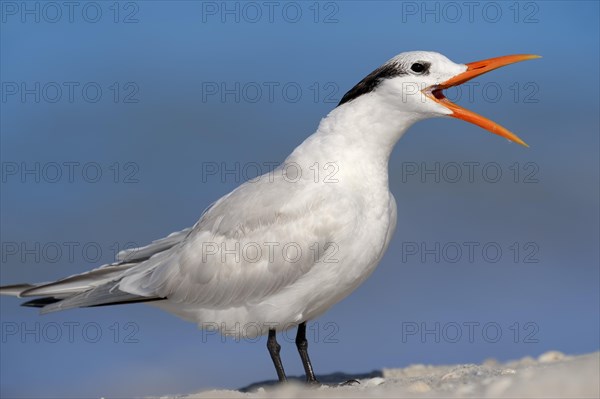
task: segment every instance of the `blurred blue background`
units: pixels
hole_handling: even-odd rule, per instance
[[[194,224],[204,208],[254,173],[244,164],[278,162],[315,129],[319,121],[356,82],[397,53],[412,50],[438,50],[457,63],[514,53],[536,53],[544,58],[496,70],[460,92],[450,91],[448,96],[513,130],[532,146],[527,150],[458,120],[442,119],[420,122],[399,142],[390,163],[390,183],[399,208],[398,229],[383,262],[367,282],[314,323],[309,331],[311,354],[317,373],[360,372],[419,363],[434,364],[480,362],[488,358],[507,360],[554,350],[575,354],[599,350],[599,2],[475,2],[471,9],[460,2],[274,2],[272,8],[260,2],[75,2],[71,9],[60,2],[1,2],[1,52],[1,284],[48,281],[112,261],[116,249],[147,242]],[[262,338],[258,343],[229,341],[201,333],[195,326],[147,305],[76,310],[40,317],[34,309],[19,308],[20,299],[0,298],[2,324],[0,390],[1,397],[120,397],[192,392],[210,387],[237,387],[276,376]],[[282,336],[282,355],[288,375],[303,373],[293,342]],[[219,165],[217,175],[204,175],[207,165]],[[221,166],[234,170],[239,162],[239,173],[225,174]]]

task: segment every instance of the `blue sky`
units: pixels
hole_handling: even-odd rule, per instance
[[[279,162],[307,136],[356,82],[397,53],[412,50],[435,50],[460,63],[507,54],[536,53],[544,58],[500,69],[451,94],[458,102],[508,127],[532,146],[527,150],[458,120],[436,119],[416,124],[397,145],[390,163],[390,185],[398,203],[398,230],[382,263],[366,283],[320,318],[308,331],[316,373],[355,372],[420,363],[480,362],[488,358],[511,359],[555,349],[574,354],[599,350],[599,97],[599,11],[597,2],[477,2],[470,9],[461,2],[274,2],[271,9],[262,2],[119,2],[78,2],[72,9],[57,3],[2,1],[0,26],[1,260],[1,284],[53,280],[111,261],[116,249],[144,243],[194,224],[204,208],[253,173],[243,166]],[[35,310],[18,307],[20,299],[1,297],[1,397],[110,397],[191,392],[209,387],[236,387],[275,376],[263,339],[257,342],[224,341],[157,309],[145,305],[77,310],[40,317]],[[302,367],[292,341],[281,338],[287,374],[301,375]],[[207,168],[217,165],[217,174],[206,175]]]

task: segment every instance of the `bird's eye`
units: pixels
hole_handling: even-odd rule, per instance
[[[415,63],[410,66],[411,70],[416,73],[422,73],[428,68],[422,63]]]

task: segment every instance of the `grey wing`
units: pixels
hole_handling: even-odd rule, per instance
[[[339,242],[340,234],[354,227],[354,219],[346,216],[353,213],[348,207],[353,201],[341,198],[333,202],[327,190],[332,189],[317,185],[276,184],[245,184],[217,202],[203,217],[188,236],[185,241],[168,251],[164,258],[152,265],[144,264],[132,269],[125,274],[119,284],[120,290],[147,296],[156,295],[176,302],[196,305],[203,308],[218,309],[244,306],[261,300],[280,291],[306,276],[329,253],[335,250],[333,243]],[[292,248],[292,257],[286,250]],[[252,254],[244,251],[249,248]]]
[[[306,275],[329,250],[328,244],[338,241],[336,234],[348,228],[348,218],[343,216],[352,213],[338,201],[334,204],[328,200],[327,189],[313,184],[308,189],[298,184],[250,184],[246,183],[222,198],[206,211],[194,227],[156,241],[148,246],[119,253],[121,261],[83,274],[20,292],[21,296],[44,296],[56,299],[55,303],[40,303],[43,313],[72,308],[165,299],[177,302],[191,303],[210,308],[237,306],[254,301],[277,292]],[[290,261],[278,250],[276,259],[245,260],[237,261],[231,257],[220,257],[228,247],[272,243],[282,246],[292,243],[305,255],[298,261]],[[214,244],[220,251],[212,258],[204,259],[203,245],[207,243]]]

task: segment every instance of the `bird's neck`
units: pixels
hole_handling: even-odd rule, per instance
[[[304,154],[320,154],[323,160],[343,158],[347,161],[354,161],[359,163],[372,162],[383,165],[387,168],[390,155],[395,145],[410,126],[424,117],[412,112],[403,111],[402,104],[395,104],[380,96],[367,94],[334,109],[321,121],[316,132],[297,148],[293,155],[297,153]]]

